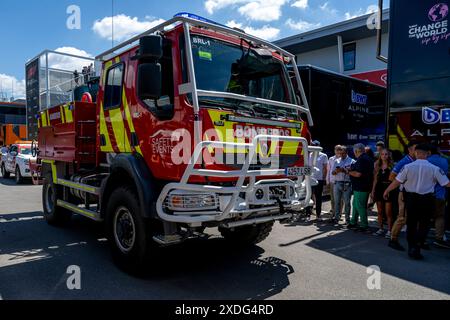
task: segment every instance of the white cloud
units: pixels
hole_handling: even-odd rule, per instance
[[[337,15],[338,11],[337,9],[331,7],[329,3],[330,2],[325,2],[324,4],[319,6],[320,9],[326,13],[334,16]]]
[[[263,21],[267,22],[279,20],[282,15],[281,9],[284,4],[288,2],[288,0],[254,0],[239,8],[238,10],[240,14],[251,20],[258,21]]]
[[[227,23],[227,27],[234,28],[238,28],[243,30],[247,33],[249,34],[268,41],[276,39],[280,34],[280,29],[272,27],[267,25],[260,28],[254,28],[250,26],[245,26],[241,23],[237,23],[236,21],[232,20]]]
[[[249,2],[249,0],[209,0],[205,1],[205,7],[206,11],[210,14],[214,14],[217,11],[226,7],[238,4],[243,3]]]
[[[238,11],[240,14],[248,19],[256,21],[263,21],[267,22],[279,20],[282,15],[281,8],[290,0],[206,0],[205,3],[205,9],[209,14],[213,14],[217,11],[224,8],[229,7],[238,7]],[[301,0],[298,2],[303,2],[306,0]]]
[[[166,21],[162,19],[151,19],[150,17],[146,17],[146,20],[141,21],[136,17],[132,17],[122,14],[114,16],[114,41],[123,41],[150,29],[162,23]],[[102,18],[101,20],[96,20],[92,28],[93,31],[102,38],[112,40],[112,16]]]
[[[76,70],[81,71],[84,66],[88,66],[91,62],[88,60],[80,58],[69,57],[67,56],[50,53],[49,56],[49,67],[51,68],[70,71]],[[71,47],[62,47],[55,50],[56,52],[65,53],[77,56],[89,58],[93,58],[93,56],[85,51],[77,48]],[[46,64],[40,64],[44,66]]]
[[[307,9],[308,7],[308,0],[298,0],[296,1],[290,6],[302,9]]]
[[[345,19],[348,20],[361,16],[374,13],[378,11],[378,6],[374,5],[370,5],[365,11],[361,8],[355,12],[352,13],[348,12],[345,13]]]
[[[15,99],[24,98],[25,98],[26,94],[25,93],[25,80],[18,80],[16,77],[4,74],[0,74],[0,98],[9,98],[14,97]]]
[[[321,23],[312,23],[305,21],[302,20],[298,21],[294,21],[293,19],[289,19],[286,21],[286,25],[292,29],[295,30],[303,32],[314,29],[319,28],[321,25]]]

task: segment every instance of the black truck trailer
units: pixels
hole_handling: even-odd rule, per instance
[[[380,59],[388,62],[388,104],[390,117],[388,124],[389,146],[392,150],[404,152],[406,146],[410,141],[427,142],[437,145],[446,156],[450,156],[450,20],[449,12],[450,0],[390,0],[390,7],[389,58],[378,55]],[[380,52],[381,32],[379,31],[379,46],[378,53]],[[380,0],[380,7],[384,2]]]
[[[314,122],[311,132],[313,139],[321,142],[325,152],[330,155],[334,153],[334,146],[338,144],[350,146],[356,143],[361,143],[374,148],[378,141],[385,141],[387,112],[386,99],[386,89],[378,85],[310,65],[298,66]]]

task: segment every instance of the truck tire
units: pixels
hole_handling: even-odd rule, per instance
[[[228,241],[236,245],[241,245],[246,246],[251,245],[255,245],[265,240],[270,234],[273,228],[274,222],[270,222],[261,224],[240,227],[233,229],[220,228],[219,230],[223,237]]]
[[[61,198],[61,194],[62,192],[61,188],[55,185],[54,184],[51,178],[46,178],[43,185],[42,197],[44,217],[48,224],[54,226],[64,226],[70,221],[72,214],[71,212],[63,208],[57,206],[57,200]]]
[[[1,168],[2,176],[5,179],[9,179],[10,177],[10,173],[6,171],[5,165],[3,163]]]
[[[17,185],[19,185],[23,183],[23,179],[22,175],[20,171],[20,169],[17,165],[15,172],[15,180]]]
[[[140,207],[137,195],[134,189],[127,186],[117,188],[117,189],[111,193],[106,210],[106,225],[108,238],[111,248],[113,260],[121,269],[129,273],[138,275],[145,271],[147,265],[149,254],[153,245],[151,229],[148,222],[140,213]]]

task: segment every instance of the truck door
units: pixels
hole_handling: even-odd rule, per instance
[[[125,63],[120,61],[105,70],[105,80],[103,104],[104,119],[106,128],[101,128],[101,134],[102,146],[101,151],[109,153],[131,153],[131,147],[124,120],[124,108],[123,103],[124,87]]]

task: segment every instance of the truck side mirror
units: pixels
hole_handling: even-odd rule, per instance
[[[137,89],[138,95],[141,100],[157,100],[161,97],[162,93],[162,69],[160,63],[144,63],[139,65],[138,70]]]
[[[147,35],[149,36],[144,36],[140,38],[140,43],[138,57],[140,59],[147,59],[160,60],[163,55],[163,38],[158,35]]]

